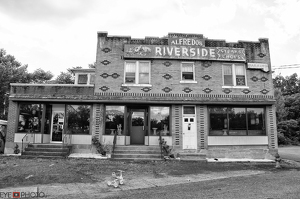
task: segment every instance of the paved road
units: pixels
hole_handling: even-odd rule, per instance
[[[284,171],[280,170],[264,174],[244,177],[231,178],[216,180],[198,182],[186,184],[174,185],[144,189],[118,192],[113,195],[104,198],[117,199],[117,198],[122,199],[128,198],[133,199],[142,199],[140,198],[155,199],[161,198],[168,199],[187,198],[216,199],[233,199],[237,198],[250,199],[300,199],[300,191],[299,187],[300,181],[300,173],[299,169],[293,169]]]
[[[300,146],[288,146],[284,147],[279,147],[279,154],[282,159],[286,159],[295,161],[300,162]]]

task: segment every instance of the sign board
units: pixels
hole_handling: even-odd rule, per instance
[[[205,43],[204,39],[194,38],[168,38],[168,44],[171,46],[175,46],[173,45],[180,46],[197,46],[201,47],[202,45],[202,48],[205,44]]]
[[[174,59],[180,59],[203,60],[208,60],[231,61],[241,61],[246,62],[245,49],[241,48],[214,47],[200,47],[186,46],[152,45],[141,45],[125,44],[124,49],[124,58],[151,58]]]
[[[269,70],[268,64],[262,63],[248,63],[247,66],[248,64],[248,69],[259,69],[265,71],[263,72],[268,72]]]

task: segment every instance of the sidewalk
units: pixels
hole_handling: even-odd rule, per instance
[[[178,177],[168,176],[163,174],[158,178],[144,178],[134,179],[126,181],[126,174],[124,174],[124,185],[120,185],[119,189],[107,185],[107,181],[111,180],[110,178],[106,178],[104,182],[94,183],[80,183],[58,184],[53,184],[25,187],[20,187],[0,189],[0,193],[3,192],[7,193],[8,192],[39,192],[41,197],[45,195],[49,198],[88,198],[95,197],[99,198],[116,194],[116,192],[127,190],[148,188],[165,186],[179,184],[184,184],[188,183],[204,181],[222,179],[236,177],[255,175],[262,174],[266,171],[252,170],[244,170],[240,171],[236,171],[214,172],[207,174],[187,175]],[[8,198],[1,195],[2,198]]]

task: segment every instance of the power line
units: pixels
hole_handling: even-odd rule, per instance
[[[285,65],[275,66],[271,68],[273,69],[281,69],[296,68],[300,68],[300,64],[290,64],[289,65]]]

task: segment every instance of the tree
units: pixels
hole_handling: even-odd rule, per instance
[[[285,99],[282,94],[281,90],[279,88],[275,88],[274,95],[276,102],[275,101],[276,110],[276,114],[277,118],[276,116],[278,122],[285,120],[287,115],[287,111],[285,107]]]
[[[45,72],[44,70],[40,69],[35,70],[33,73],[28,73],[27,69],[29,65],[23,65],[18,61],[16,60],[14,56],[8,54],[7,55],[5,50],[4,49],[0,49],[0,80],[1,78],[0,85],[0,119],[4,119],[5,120],[7,119],[8,107],[8,97],[10,85],[10,83],[42,83],[46,81],[51,79],[53,76],[51,72]]]

